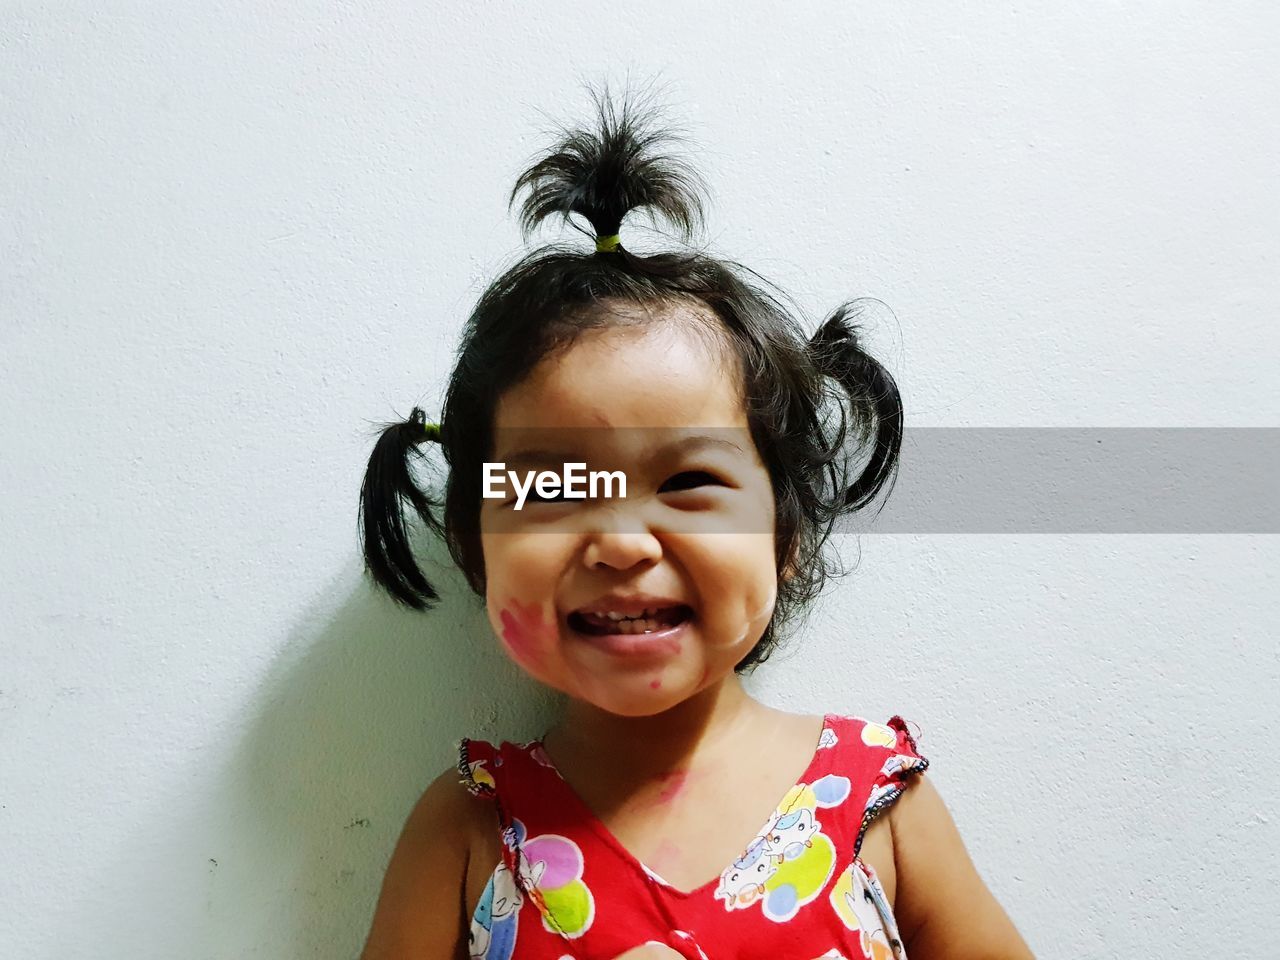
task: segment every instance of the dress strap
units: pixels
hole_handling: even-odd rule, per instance
[[[563,792],[556,789],[560,778],[538,741],[494,745],[484,741],[463,739],[459,744],[459,771],[469,792],[493,803],[501,833],[503,862],[520,900],[530,899],[541,917],[544,931],[591,953],[601,932],[591,929],[596,909],[595,897],[584,879],[588,856],[594,845],[590,829],[574,819],[572,807],[563,802]]]
[[[867,755],[878,768],[874,771],[866,800],[861,824],[854,847],[855,856],[859,853],[866,832],[871,823],[894,803],[906,788],[911,777],[921,774],[929,767],[929,762],[919,751],[915,739],[909,730],[906,722],[900,715],[894,715],[885,724],[863,721],[861,737],[863,744],[869,748]]]
[[[501,838],[503,863],[521,895],[536,897],[536,891],[529,889],[524,881],[529,871],[520,868],[520,842],[523,838],[522,823],[509,814],[506,799],[507,772],[502,769],[505,763],[504,750],[507,744],[497,747],[488,741],[463,738],[458,743],[458,769],[462,783],[471,795],[491,803],[494,809]]]

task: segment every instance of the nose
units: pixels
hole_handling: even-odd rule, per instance
[[[583,558],[584,565],[592,569],[609,568],[617,570],[628,570],[640,565],[650,565],[661,559],[663,552],[661,542],[651,531],[635,522],[634,518],[629,522],[620,517],[615,517],[608,525],[589,532]]]

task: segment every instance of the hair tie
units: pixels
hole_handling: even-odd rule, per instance
[[[598,237],[596,243],[596,252],[612,252],[616,251],[620,244],[620,235],[615,233],[604,237]]]
[[[418,425],[422,430],[425,440],[436,442],[441,442],[441,429],[439,424],[435,423],[427,423],[425,420],[425,412],[420,408],[414,406],[409,418],[409,422]]]

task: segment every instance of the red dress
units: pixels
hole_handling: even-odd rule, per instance
[[[463,739],[459,744],[459,770],[470,793],[493,804],[503,843],[503,859],[490,878],[471,921],[470,956],[487,960],[608,960],[646,943],[663,944],[689,960],[813,960],[817,958],[905,960],[893,914],[873,869],[858,856],[866,827],[900,795],[908,777],[928,768],[901,716],[883,725],[852,716],[828,714],[810,764],[757,835],[719,877],[688,893],[671,886],[627,851],[554,768],[539,739],[519,744]]]

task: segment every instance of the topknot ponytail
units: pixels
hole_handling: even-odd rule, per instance
[[[681,160],[658,151],[660,147],[684,140],[672,128],[660,126],[643,112],[650,103],[639,104],[625,94],[620,107],[616,109],[606,89],[603,95],[590,91],[598,115],[595,129],[565,128],[550,152],[518,178],[509,199],[509,208],[523,189],[530,190],[520,207],[519,223],[526,238],[547,218],[559,214],[579,232],[586,232],[569,217],[574,212],[590,222],[598,239],[618,234],[625,215],[633,209],[644,208],[662,215],[689,241],[705,221],[705,186],[696,172]]]

